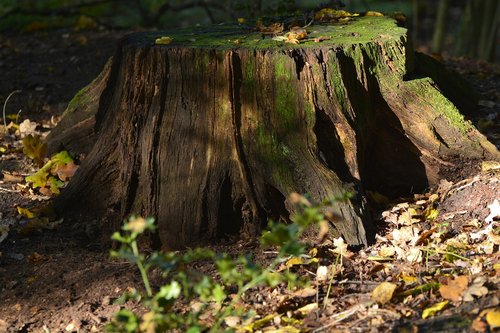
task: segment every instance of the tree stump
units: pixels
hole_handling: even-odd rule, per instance
[[[373,235],[365,194],[368,189],[393,197],[423,190],[437,183],[443,170],[464,159],[499,159],[499,153],[459,112],[431,78],[422,76],[415,69],[415,58],[405,30],[389,17],[359,17],[346,24],[315,25],[308,27],[308,38],[296,45],[266,37],[240,26],[220,26],[168,32],[134,33],[122,39],[113,58],[94,82],[80,92],[70,104],[60,124],[49,136],[49,148],[54,151],[64,148],[87,155],[73,179],[54,204],[63,215],[85,219],[107,216],[109,221],[118,221],[130,214],[156,217],[161,244],[167,248],[178,248],[227,234],[255,234],[268,218],[288,220],[293,207],[286,199],[291,192],[307,193],[316,200],[342,195],[346,190],[357,194],[349,200],[336,202],[332,207],[337,218],[331,224],[334,231],[352,245],[367,244]],[[169,45],[156,45],[154,39],[167,35],[174,40]]]

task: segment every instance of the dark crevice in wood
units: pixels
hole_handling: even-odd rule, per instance
[[[325,87],[325,91],[328,98],[331,98],[331,92],[329,82],[327,75],[326,62],[325,64],[324,59],[323,50],[320,49],[316,54],[316,56],[318,63],[321,67],[323,76],[323,83]]]
[[[203,235],[209,235],[210,233],[209,217],[208,200],[209,191],[206,187],[205,189],[202,193],[201,212],[201,216],[198,233],[202,236],[199,238],[204,239]]]
[[[243,74],[242,72],[241,59],[237,52],[231,52],[230,73],[230,78],[231,76],[229,91],[230,89],[230,100],[232,109],[234,137],[239,162],[243,165],[244,179],[242,181],[247,182],[244,186],[248,187],[248,191],[251,196],[248,200],[250,202],[256,202],[257,196],[253,185],[254,183],[252,179],[251,171],[244,152],[244,147],[241,132],[242,121],[241,118],[241,103],[240,98]],[[252,207],[258,211],[253,212],[259,220],[265,220],[265,215],[261,207]]]
[[[338,52],[337,56],[339,63],[339,67],[343,82],[347,92],[348,99],[352,107],[353,114],[357,116],[353,119],[353,115],[349,114],[348,110],[342,110],[350,126],[355,129],[357,134],[364,135],[363,127],[366,125],[362,116],[366,114],[366,110],[370,110],[368,103],[369,99],[367,90],[357,78],[357,72],[355,63],[353,59],[342,52]],[[360,147],[359,143],[357,146]]]
[[[424,164],[420,159],[421,154],[419,150],[406,135],[400,121],[382,96],[377,78],[371,74],[367,74],[367,81],[369,96],[370,113],[362,113],[368,116],[364,120],[367,136],[364,140],[364,150],[361,156],[360,168],[366,189],[379,192],[390,197],[405,196],[425,190],[429,186]],[[365,73],[369,73],[368,68],[375,65],[363,50],[363,56],[365,63]],[[360,111],[355,114],[362,114]]]
[[[349,170],[349,168],[345,161],[345,153],[336,129],[331,120],[325,112],[316,105],[314,105],[316,118],[313,130],[315,134],[317,143],[317,154],[320,160],[324,161],[324,164],[330,169],[335,172],[340,179],[345,182],[353,182],[354,179]]]
[[[305,62],[303,54],[298,50],[292,50],[290,53],[291,57],[294,59],[296,72],[297,80],[300,80],[300,75],[305,65]]]
[[[269,184],[265,184],[266,194],[266,198],[269,205],[269,210],[267,216],[274,221],[281,221],[290,222],[290,214],[287,209],[285,204],[286,198],[278,189],[273,186]]]
[[[239,234],[243,224],[243,219],[242,212],[244,200],[243,198],[234,201],[233,185],[230,176],[226,175],[221,186],[218,213],[218,221],[216,237],[222,237],[234,235],[238,235]]]
[[[151,154],[151,160],[152,174],[150,180],[151,191],[152,199],[151,197],[152,202],[151,206],[153,210],[153,216],[157,216],[158,212],[159,199],[158,195],[161,182],[159,175],[160,155],[160,135],[158,134],[153,136],[153,140]],[[156,119],[154,133],[160,133],[160,128],[163,123],[166,107],[166,98],[169,85],[169,76],[170,72],[169,63],[169,55],[161,53],[159,57],[164,57],[164,65],[159,67],[165,69],[165,71],[162,75],[159,86],[162,87],[160,90],[158,119]]]

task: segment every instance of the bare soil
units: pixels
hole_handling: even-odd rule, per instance
[[[112,304],[127,288],[141,286],[140,274],[131,264],[110,260],[108,244],[98,243],[99,232],[91,222],[87,228],[63,223],[52,230],[43,228],[26,232],[14,228],[0,245],[0,332],[100,332],[120,306]],[[11,92],[18,89],[23,91],[12,97],[7,105],[7,114],[15,114],[21,109],[19,122],[26,118],[47,125],[40,131],[48,131],[51,125],[64,110],[68,102],[75,93],[97,76],[107,59],[113,52],[115,43],[126,31],[98,31],[76,32],[67,29],[27,34],[0,35],[0,101],[4,101]],[[441,215],[454,214],[461,217],[451,225],[461,229],[472,219],[484,219],[489,213],[487,207],[500,193],[497,172],[483,173],[474,182],[474,175],[480,171],[478,165],[464,166],[458,161],[448,176],[451,183],[442,191],[448,191],[441,207]],[[483,101],[477,115],[473,115],[472,119],[495,143],[499,143],[498,125],[500,105],[500,71],[498,66],[455,58],[447,64],[460,71],[482,95]],[[0,218],[3,223],[21,225],[27,221],[18,214],[16,206],[33,207],[44,201],[28,189],[15,185],[23,182],[21,177],[35,171],[32,163],[25,158],[18,146],[17,153],[0,156]],[[348,307],[362,302],[370,290],[387,277],[378,272],[378,263],[365,260],[362,266],[359,261],[347,262],[345,275],[352,283],[337,284],[332,293],[336,297],[319,317],[308,317],[303,320],[306,327],[317,328],[328,324],[330,316]],[[366,332],[412,329],[416,327],[424,331],[466,332],[471,329],[449,324],[470,316],[469,309],[457,307],[445,316],[428,321],[414,321],[418,316],[416,310],[409,310],[407,319],[393,317],[390,312],[380,314],[381,322],[362,321],[360,316],[353,322],[358,330]],[[258,289],[248,299],[260,314],[281,308],[292,309],[311,302],[310,298],[292,298],[278,297],[268,289]],[[268,256],[258,248],[254,240],[217,245],[214,249],[231,253],[253,253],[264,262]],[[482,299],[484,307],[498,305],[498,289],[496,295]],[[381,237],[388,235],[393,227],[380,222]],[[2,145],[15,145],[15,139],[5,135],[0,141]],[[364,274],[374,275],[373,281],[356,282]],[[201,266],[200,271],[213,273],[212,266]],[[498,246],[492,256],[498,258]],[[353,327],[339,325],[348,331]]]

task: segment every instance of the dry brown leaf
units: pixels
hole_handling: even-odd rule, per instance
[[[328,36],[319,36],[321,37],[317,37],[312,40],[317,43],[327,40],[329,40],[332,38]]]
[[[465,291],[463,295],[463,299],[465,302],[469,302],[474,301],[474,296],[476,297],[480,297],[484,296],[488,294],[488,290],[489,289],[484,286],[483,286],[486,281],[486,277],[479,277],[475,279],[474,280],[470,286]]]
[[[284,41],[287,43],[294,44],[300,44],[300,41],[297,39],[288,39]]]
[[[24,179],[25,178],[17,174],[11,173],[4,171],[2,171],[3,176],[2,180],[5,182],[11,182],[18,183],[23,182]]]
[[[316,295],[317,294],[317,290],[313,288],[308,287],[306,288],[300,289],[296,291],[292,294],[294,297],[303,298],[311,297]]]
[[[71,162],[69,163],[64,165],[57,168],[56,172],[60,180],[65,181],[69,180],[74,174],[78,168],[79,166],[74,163],[75,162]]]
[[[397,285],[389,282],[383,282],[377,286],[373,291],[371,295],[371,298],[377,302],[381,304],[385,304],[389,302],[392,298],[393,294],[397,287]]]
[[[307,33],[306,29],[299,27],[293,27],[292,29],[291,27],[289,34],[288,32],[287,38],[290,40],[295,39],[299,40],[303,39],[307,37]]]
[[[279,23],[275,22],[277,23],[273,23],[268,26],[265,26],[259,23],[258,22],[257,27],[262,35],[275,35],[283,32],[284,31],[284,27],[283,23]]]
[[[458,276],[454,279],[449,281],[447,285],[442,285],[439,290],[440,293],[443,298],[450,300],[454,302],[458,302],[462,300],[462,297],[468,285],[468,276]]]

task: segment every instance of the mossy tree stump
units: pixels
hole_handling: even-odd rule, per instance
[[[236,26],[219,26],[208,29],[157,33],[135,33],[122,38],[115,55],[98,78],[74,98],[60,124],[49,136],[49,145],[53,151],[66,148],[78,153],[88,153],[77,173],[55,203],[59,211],[66,215],[87,218],[106,216],[115,222],[130,214],[154,216],[158,224],[159,238],[164,247],[176,248],[230,233],[255,233],[268,218],[287,220],[292,209],[286,198],[290,192],[307,193],[318,200],[352,191],[358,194],[347,202],[338,202],[332,207],[338,218],[331,222],[332,228],[352,245],[366,244],[371,236],[371,223],[364,195],[366,189],[392,196],[408,194],[436,184],[443,169],[448,168],[457,156],[468,159],[498,158],[498,151],[464,118],[430,77],[419,77],[414,67],[415,59],[407,38],[407,31],[387,17],[361,17],[342,25],[315,25],[308,28],[309,38],[298,45],[286,44]],[[174,38],[170,45],[155,45],[155,39],[162,36]],[[318,36],[330,37],[320,42],[313,41]]]

